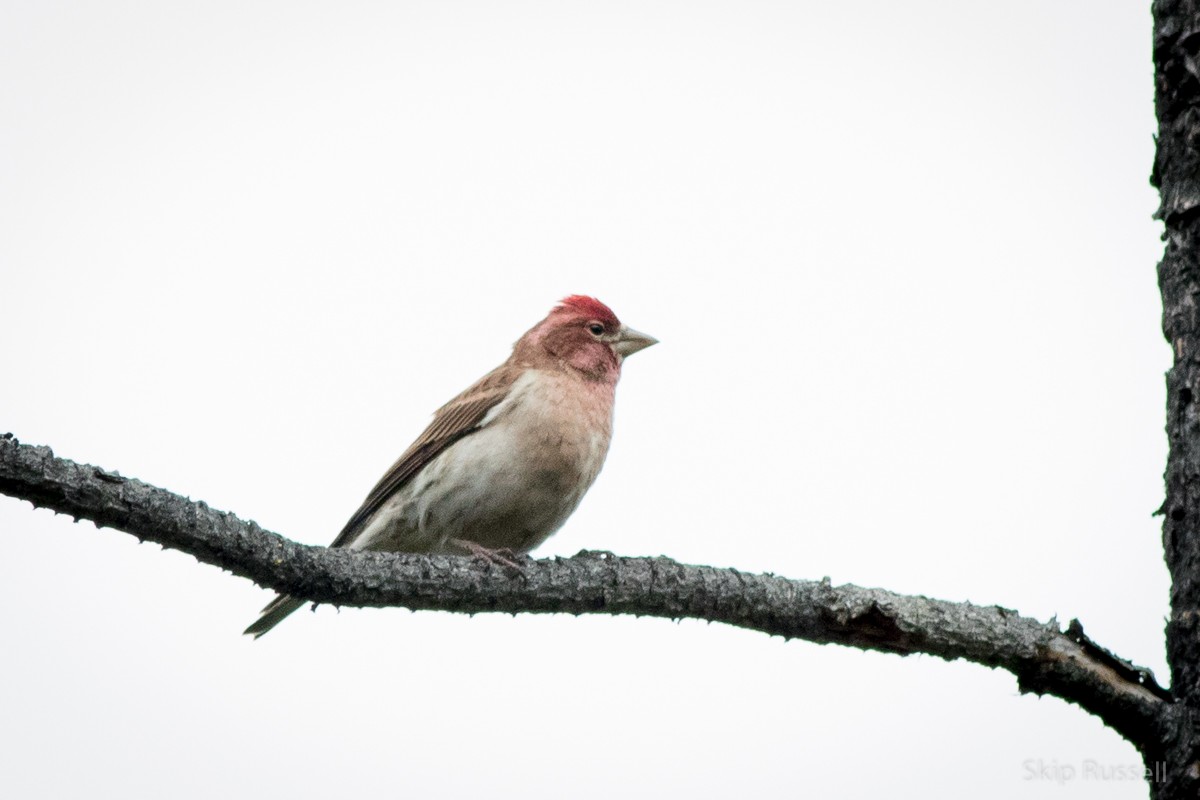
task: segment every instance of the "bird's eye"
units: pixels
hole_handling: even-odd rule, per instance
[[[596,323],[592,323],[589,327],[590,332],[594,335],[599,336],[604,333],[604,328],[602,324]]]

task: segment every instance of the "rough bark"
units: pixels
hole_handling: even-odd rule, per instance
[[[1158,270],[1163,306],[1163,332],[1173,349],[1174,363],[1167,376],[1167,431],[1169,443],[1163,533],[1164,554],[1171,577],[1171,615],[1166,628],[1168,659],[1176,702],[1171,708],[1160,750],[1144,751],[1145,758],[1164,762],[1164,781],[1152,785],[1153,798],[1200,798],[1200,528],[1200,411],[1196,399],[1200,388],[1200,314],[1197,307],[1200,285],[1200,65],[1200,6],[1195,0],[1160,0],[1152,5],[1155,20],[1154,51],[1158,145],[1152,181],[1160,190],[1161,204],[1156,216],[1165,223],[1165,253]]]
[[[1137,668],[1090,641],[1076,620],[1063,632],[1055,622],[1043,623],[1000,607],[955,603],[852,586],[681,564],[666,558],[628,558],[588,551],[568,559],[524,560],[520,572],[475,558],[353,552],[301,545],[205,505],[115,473],[55,457],[49,448],[23,445],[9,435],[0,437],[0,492],[176,549],[273,589],[325,603],[360,606],[394,606],[462,612],[604,613],[699,619],[730,624],[780,636],[901,654],[923,653],[950,660],[959,658],[1014,673],[1021,691],[1055,695],[1092,712],[1140,748],[1160,740],[1163,712],[1172,699],[1145,669]]]

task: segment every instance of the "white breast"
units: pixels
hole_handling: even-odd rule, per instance
[[[613,385],[588,382],[570,374],[531,369],[514,384],[507,397],[485,416],[478,431],[467,436],[444,451],[378,512],[353,546],[380,549],[431,552],[445,551],[447,539],[468,539],[490,548],[509,548],[520,553],[532,550],[558,529],[574,511],[602,468],[610,440]]]

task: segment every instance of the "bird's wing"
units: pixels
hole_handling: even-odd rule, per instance
[[[425,431],[401,456],[376,485],[333,542],[330,547],[343,547],[351,543],[376,511],[421,470],[455,442],[481,428],[486,414],[504,399],[521,373],[519,368],[507,363],[490,373],[439,409]]]

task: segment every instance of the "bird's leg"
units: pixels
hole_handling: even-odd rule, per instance
[[[491,563],[511,568],[519,572],[523,572],[522,566],[514,560],[522,557],[509,548],[491,549],[483,546],[471,540],[451,538],[448,543],[465,551],[476,557]]]

